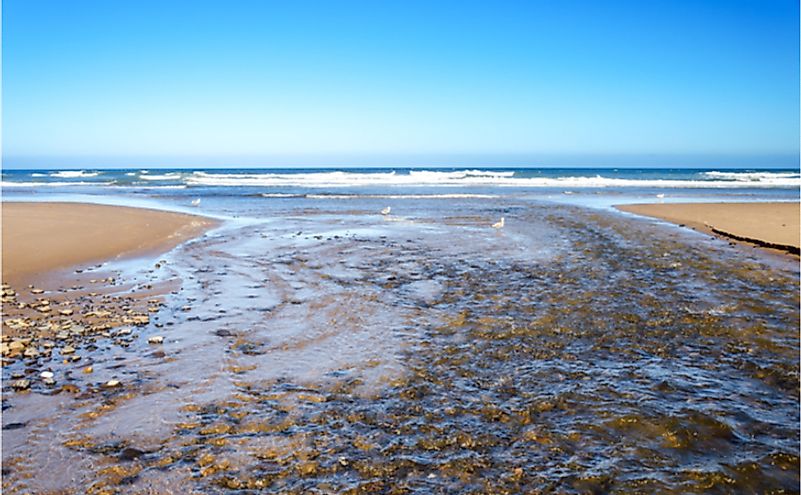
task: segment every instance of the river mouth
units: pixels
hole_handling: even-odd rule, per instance
[[[771,260],[705,237],[606,212],[547,204],[485,201],[446,215],[422,200],[400,215],[383,216],[358,205],[347,210],[287,209],[262,222],[230,222],[169,254],[159,268],[133,269],[120,276],[134,286],[177,280],[147,324],[135,328],[125,346],[102,334],[73,344],[83,363],[60,356],[15,359],[4,367],[3,489],[9,493],[253,492],[263,490],[291,493],[462,493],[503,492],[618,493],[797,492],[799,483],[798,270],[793,263]],[[42,369],[52,369],[58,384],[49,388],[38,378]],[[29,390],[14,392],[10,383],[29,378]],[[503,230],[489,227],[503,215],[507,221]],[[91,357],[92,373],[81,373]]]

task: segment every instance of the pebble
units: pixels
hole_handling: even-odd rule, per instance
[[[149,317],[146,315],[138,315],[132,317],[131,320],[134,325],[147,325],[149,322]]]
[[[54,377],[54,373],[50,371],[44,371],[40,373],[40,377],[44,379],[52,378]]]
[[[60,310],[59,313],[64,316],[69,316],[73,314],[73,310],[71,309],[62,309],[64,310]]]
[[[153,344],[162,344],[164,340],[164,336],[154,336],[149,338],[148,339],[148,343]]]
[[[110,380],[104,384],[105,387],[110,388],[116,387],[120,385],[120,381],[115,379],[111,379],[113,380]]]
[[[30,388],[30,381],[26,379],[20,379],[12,382],[11,385],[14,389],[19,390],[25,390],[29,388]]]
[[[61,351],[61,354],[64,355],[71,354],[75,352],[75,348],[71,346],[67,345],[69,346],[65,346]]]

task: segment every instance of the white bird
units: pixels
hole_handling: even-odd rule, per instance
[[[662,199],[665,197],[665,194],[661,193],[656,195],[657,198]]]
[[[200,205],[201,201],[201,200],[199,197],[191,202],[191,205],[196,207]]]
[[[389,215],[391,211],[391,207],[389,206],[387,206],[387,207],[381,210],[381,214],[384,215]]]
[[[505,223],[505,218],[503,217],[501,217],[500,221],[492,225],[493,228],[500,229],[504,227]]]

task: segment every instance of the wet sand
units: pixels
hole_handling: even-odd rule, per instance
[[[197,216],[139,208],[75,203],[25,203],[3,202],[2,207],[2,281],[17,284],[24,284],[31,279],[51,271],[76,265],[145,253],[155,253],[167,251],[185,240],[195,236],[214,225],[212,220]]]
[[[683,203],[679,204],[640,204],[615,206],[622,211],[657,218],[738,241],[775,249],[795,254],[799,254],[800,236],[800,205],[796,203]]]

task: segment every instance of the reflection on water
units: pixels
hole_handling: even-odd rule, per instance
[[[111,343],[97,346],[93,377],[72,375],[77,391],[46,395],[36,384],[30,394],[5,391],[3,424],[25,423],[3,432],[4,489],[9,493],[43,492],[94,493],[219,493],[265,489],[285,493],[607,493],[797,492],[799,483],[798,272],[793,262],[774,260],[692,234],[609,213],[596,213],[570,206],[466,201],[455,210],[421,201],[398,217],[382,218],[372,204],[335,212],[322,207],[271,211],[269,220],[233,222],[172,253],[162,268],[129,275],[142,283],[177,277],[182,282],[136,341],[122,350]],[[5,367],[4,375],[38,369],[32,361]],[[166,341],[156,352],[146,336],[162,334]],[[116,376],[123,384],[112,389],[93,385]],[[503,214],[507,226],[501,232],[487,227]],[[51,363],[57,373],[76,365]]]

